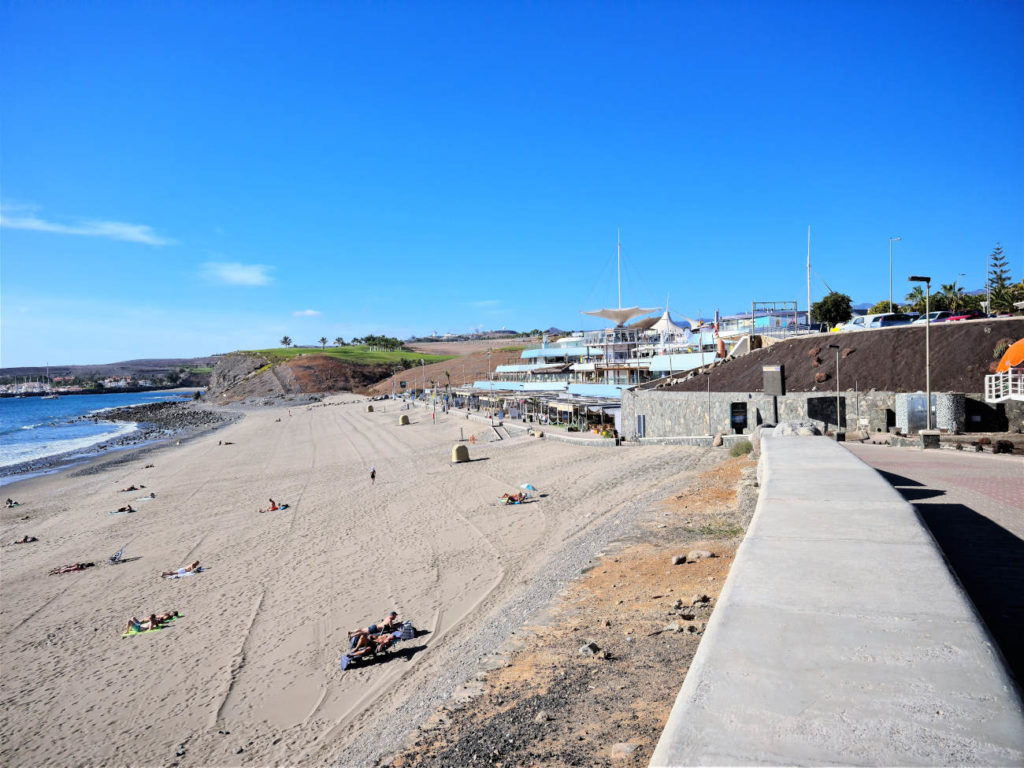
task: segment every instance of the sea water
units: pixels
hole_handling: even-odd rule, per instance
[[[0,477],[9,473],[4,468],[71,452],[81,452],[99,444],[125,435],[137,430],[137,425],[130,422],[102,420],[102,411],[114,408],[182,399],[181,393],[170,393],[164,390],[132,393],[116,393],[89,395],[63,395],[56,399],[44,399],[40,397],[0,398]],[[84,416],[93,418],[77,420]]]

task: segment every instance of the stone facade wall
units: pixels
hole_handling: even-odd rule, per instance
[[[709,398],[707,393],[654,390],[626,390],[622,397],[622,437],[628,440],[640,439],[638,417],[643,415],[645,425],[643,437],[650,439],[713,434],[748,434],[760,423],[775,423],[771,396],[760,393],[730,393],[712,392]],[[986,404],[981,394],[955,395],[935,392],[937,409],[942,401],[943,428],[949,429],[951,424],[965,431],[996,431],[1019,430],[1024,423],[1024,403]],[[861,428],[873,431],[883,431],[897,423],[898,394],[890,392],[865,392],[841,391],[839,397],[840,427],[850,430]],[[836,425],[836,397],[834,392],[797,392],[778,397],[778,421],[810,421],[823,430],[834,430]],[[732,412],[746,408],[746,426],[737,431],[731,422]]]

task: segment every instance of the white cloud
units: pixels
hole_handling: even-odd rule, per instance
[[[15,229],[81,236],[102,237],[115,240],[158,246],[174,244],[174,240],[157,235],[151,226],[124,222],[99,220],[88,220],[72,225],[53,222],[39,218],[32,207],[5,205],[0,213],[0,226],[10,229]]]
[[[211,281],[233,285],[256,286],[269,284],[272,280],[269,273],[272,267],[265,265],[248,265],[236,262],[207,262],[202,265],[202,273],[205,278]]]
[[[316,317],[321,316],[322,313],[320,311],[312,309],[306,309],[293,312],[293,317]]]

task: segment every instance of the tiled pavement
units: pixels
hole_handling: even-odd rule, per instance
[[[939,544],[1001,648],[1020,685],[1024,688],[1024,459],[971,453],[856,444],[848,444],[847,449],[877,470],[913,504]]]

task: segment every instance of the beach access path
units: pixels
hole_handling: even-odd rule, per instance
[[[438,415],[436,423],[411,410],[412,424],[400,427],[397,405],[377,402],[371,414],[363,397],[337,395],[320,404],[261,408],[222,430],[110,465],[100,471],[90,467],[13,484],[7,492],[23,503],[0,516],[0,541],[32,534],[38,543],[3,546],[0,580],[0,706],[0,763],[9,766],[132,764],[227,765],[362,765],[397,749],[412,727],[476,672],[480,658],[496,648],[560,590],[651,500],[663,497],[721,458],[706,451],[674,447],[598,451],[526,437],[489,442],[494,430],[454,414]],[[338,664],[348,629],[365,626],[393,608],[426,633],[402,645],[390,660],[341,673]],[[127,617],[177,609],[184,615],[164,630],[121,639]],[[498,506],[495,498],[529,481],[546,496],[521,506]],[[476,437],[468,464],[449,464],[460,431]],[[159,574],[198,559],[208,570],[180,580],[162,580]],[[91,561],[98,565],[85,571],[47,577],[54,566]],[[125,563],[113,566],[104,561],[126,543]],[[290,508],[261,514],[271,497]],[[131,500],[136,514],[108,514]],[[147,486],[143,492],[119,493],[131,484]]]

